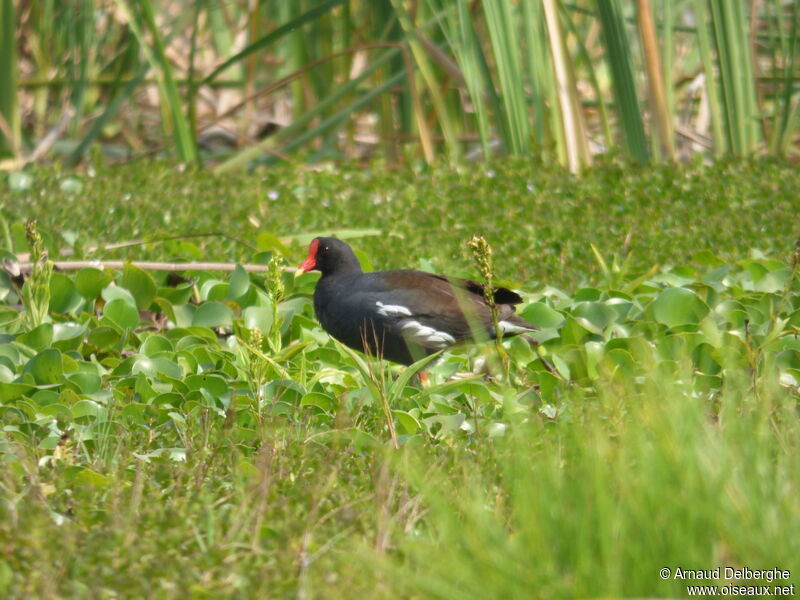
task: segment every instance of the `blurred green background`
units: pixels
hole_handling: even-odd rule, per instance
[[[798,93],[798,3],[792,0],[745,2],[721,0],[412,0],[297,0],[292,2],[179,0],[42,0],[35,2],[0,0],[0,153],[8,169],[51,155],[74,165],[94,152],[110,161],[163,154],[188,163],[213,163],[220,170],[278,161],[367,160],[379,157],[393,164],[414,160],[532,156],[577,170],[604,152],[620,153],[636,161],[730,155],[797,155]]]

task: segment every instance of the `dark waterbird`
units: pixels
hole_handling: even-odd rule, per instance
[[[462,342],[475,341],[475,335],[493,339],[497,337],[491,308],[479,282],[413,270],[394,270],[364,273],[356,256],[348,244],[334,237],[318,237],[311,241],[308,255],[299,268],[300,273],[315,269],[322,273],[314,292],[315,313],[323,328],[333,337],[351,348],[376,356],[407,365],[427,355]],[[491,292],[495,304],[499,329],[504,337],[535,331],[539,329],[516,314],[513,306],[523,301],[517,293],[502,287],[495,287]]]

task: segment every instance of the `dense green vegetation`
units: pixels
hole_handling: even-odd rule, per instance
[[[8,195],[3,205],[16,251],[26,251],[23,222],[35,217],[55,249],[70,248],[76,252],[65,258],[92,258],[89,247],[138,239],[152,242],[144,246],[102,252],[102,258],[255,261],[260,251],[272,251],[275,240],[314,232],[371,229],[380,234],[354,241],[378,269],[418,266],[420,259],[428,260],[434,269],[467,275],[473,270],[464,242],[473,233],[483,233],[494,246],[499,279],[533,288],[547,284],[567,290],[598,283],[602,271],[589,244],[594,244],[607,262],[627,260],[635,272],[644,272],[656,263],[677,265],[691,262],[697,254],[707,252],[729,262],[743,257],[750,248],[785,257],[799,232],[791,216],[797,211],[798,186],[795,166],[767,160],[749,163],[723,163],[710,167],[664,166],[643,170],[615,163],[577,177],[554,167],[522,161],[453,168],[388,169],[378,164],[369,169],[316,169],[303,166],[261,171],[251,175],[216,175],[200,170],[188,176],[171,166],[142,163],[83,175],[49,170],[24,174],[21,189]],[[296,265],[305,257],[308,235],[288,247],[286,259]],[[164,241],[175,236],[215,232],[217,236]]]
[[[793,165],[763,162],[637,169],[611,164],[576,178],[565,172],[521,162],[468,168],[273,170],[242,176],[218,176],[149,163],[73,174],[44,169],[10,176],[0,190],[5,259],[28,252],[25,222],[34,217],[50,257],[228,261],[269,265],[261,273],[149,272],[134,267],[49,274],[43,257],[27,282],[0,271],[0,594],[12,597],[288,597],[551,598],[686,595],[686,581],[659,578],[659,568],[789,568],[794,584],[800,571],[800,423],[798,419],[800,296],[796,220],[800,180]],[[494,347],[472,347],[449,353],[428,369],[432,381],[420,387],[408,369],[365,359],[331,341],[315,321],[309,299],[317,275],[285,272],[280,267],[300,263],[313,232],[345,234],[374,269],[413,266],[478,277],[464,242],[480,232],[493,244],[496,276],[524,292],[523,315],[542,327],[538,354],[519,338],[505,342],[512,364],[507,378],[493,362]],[[469,371],[481,356],[488,357],[493,376],[452,377]],[[138,238],[145,244],[112,251],[92,248]],[[171,237],[213,232],[228,236]]]

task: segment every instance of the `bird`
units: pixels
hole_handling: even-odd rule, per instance
[[[322,272],[313,294],[314,311],[323,329],[334,338],[349,347],[369,355],[408,365],[424,357],[463,342],[475,341],[475,336],[493,339],[497,337],[491,307],[485,293],[484,286],[475,281],[408,269],[365,272],[352,249],[346,242],[334,237],[317,237],[311,241],[307,257],[298,268],[299,274],[314,270]],[[491,292],[496,308],[498,325],[503,337],[528,333],[539,329],[515,313],[514,305],[522,302],[520,294],[502,287],[494,287]]]

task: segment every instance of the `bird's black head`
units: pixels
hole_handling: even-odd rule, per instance
[[[360,263],[349,245],[339,239],[331,237],[317,237],[310,243],[308,256],[298,268],[301,273],[311,270],[318,270],[324,275],[358,272],[362,271]]]

